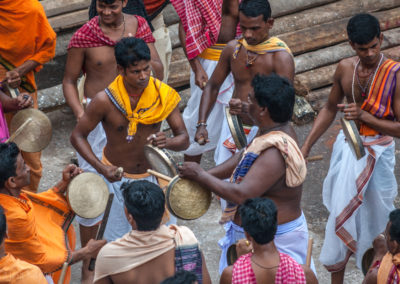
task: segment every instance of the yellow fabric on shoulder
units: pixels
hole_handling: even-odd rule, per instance
[[[127,141],[131,141],[136,133],[138,123],[149,125],[158,123],[167,118],[172,111],[173,111],[180,101],[180,96],[175,90],[166,84],[152,77],[150,77],[148,85],[144,90],[134,111],[132,111],[129,95],[128,94],[123,81],[123,76],[119,75],[108,87],[106,90],[107,94],[113,102],[129,121]]]
[[[215,61],[219,61],[220,56],[222,52],[222,51],[226,45],[227,44],[216,44],[206,49],[198,56],[204,59]]]
[[[276,37],[272,37],[261,43],[256,45],[249,45],[243,37],[239,39],[238,40],[233,56],[235,60],[240,49],[240,46],[244,45],[243,46],[246,50],[259,54],[263,54],[271,52],[286,51],[291,55],[292,55],[292,53],[290,49],[285,42]]]

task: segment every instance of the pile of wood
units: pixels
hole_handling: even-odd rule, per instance
[[[317,112],[326,101],[332,82],[333,74],[338,62],[344,58],[356,55],[347,42],[346,26],[350,17],[361,12],[369,12],[373,14],[380,20],[385,39],[382,48],[384,54],[396,60],[400,60],[400,0],[342,0],[338,1],[330,0],[300,0],[292,1],[270,0],[275,21],[271,35],[279,37],[287,43],[295,55],[296,73],[297,79],[310,90],[306,98]],[[65,56],[68,42],[74,31],[87,21],[90,0],[43,0],[42,3],[51,24],[58,35],[56,54],[57,57]],[[189,84],[190,68],[178,38],[178,25],[179,19],[172,5],[168,5],[162,14],[169,29],[173,48],[172,59],[168,84],[179,89],[186,97],[191,93],[187,89]],[[55,94],[52,89],[42,92],[42,108],[53,107],[55,102],[48,103],[47,93]],[[62,94],[60,98],[56,99],[58,105],[63,103]],[[55,86],[53,90],[59,92],[60,86]]]

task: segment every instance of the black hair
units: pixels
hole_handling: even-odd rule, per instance
[[[380,25],[378,19],[372,15],[367,13],[361,13],[352,17],[349,21],[347,25],[347,32],[349,40],[353,43],[362,45],[370,43],[373,39],[379,37],[381,33]]]
[[[155,184],[145,180],[139,180],[141,181],[126,182],[122,184],[121,189],[123,191],[124,203],[128,213],[132,215],[136,223],[138,231],[149,231],[156,230],[160,225],[165,209],[165,197],[161,188]]]
[[[257,17],[263,14],[263,18],[265,22],[266,21],[270,18],[271,18],[271,9],[270,4],[268,0],[243,0],[239,5],[239,11],[243,13],[246,17]]]
[[[150,54],[150,50],[146,43],[141,39],[133,37],[125,37],[118,42],[115,47],[115,57],[118,65],[119,65],[125,69],[132,65],[136,65],[140,60],[150,61],[151,57]]]
[[[393,240],[400,244],[400,209],[395,209],[390,213],[389,218],[391,225],[389,229],[389,233],[391,240]]]
[[[16,167],[17,157],[20,152],[16,144],[12,142],[13,143],[1,143],[0,146],[0,188],[4,187],[6,181],[11,177],[16,176]]]
[[[196,276],[193,272],[183,270],[176,272],[176,274],[175,275],[165,279],[159,284],[192,284],[196,282],[197,280]]]
[[[239,211],[241,217],[242,225],[243,229],[253,238],[256,243],[261,245],[266,244],[270,242],[274,239],[275,234],[277,230],[277,210],[275,205],[273,201],[267,198],[261,198],[260,197],[256,198],[248,199],[240,206]]]
[[[7,228],[6,219],[4,212],[4,210],[0,205],[0,244],[2,244],[5,237]]]
[[[254,89],[255,98],[258,104],[262,107],[267,107],[271,118],[274,122],[281,123],[289,121],[292,117],[295,100],[295,91],[293,85],[285,78],[273,73],[269,75],[262,75],[258,74],[254,77],[252,81],[252,85]]]
[[[122,12],[126,14],[135,15],[141,16],[142,17],[146,19],[152,31],[154,30],[152,26],[149,18],[146,12],[146,10],[142,0],[128,0],[126,7],[123,8]],[[116,1],[124,1],[122,0],[92,0],[89,9],[89,19],[91,19],[96,16],[98,15],[96,8],[96,2],[98,1],[102,2],[106,4],[112,4]]]

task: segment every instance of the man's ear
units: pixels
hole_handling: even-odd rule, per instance
[[[264,116],[268,115],[269,117],[269,112],[267,107],[261,107],[260,110],[259,114],[260,116]]]
[[[6,188],[10,188],[12,189],[16,187],[15,178],[15,176],[11,176],[13,177],[10,177],[6,180],[5,185]]]
[[[350,41],[348,41],[350,46],[351,46],[354,51],[355,49],[355,47],[353,42],[349,40]]]
[[[383,33],[381,32],[379,37],[380,45],[382,44],[384,37]]]
[[[125,73],[125,69],[121,66],[117,64],[117,70],[119,75],[123,76],[127,75]]]
[[[124,9],[127,5],[128,0],[124,0],[121,2],[123,2],[122,5]]]
[[[124,211],[129,224],[132,226],[132,229],[136,229],[136,223],[132,215],[128,212],[126,207],[124,207]]]
[[[272,28],[274,24],[274,18],[271,17],[268,19],[267,20],[268,29],[272,29]]]

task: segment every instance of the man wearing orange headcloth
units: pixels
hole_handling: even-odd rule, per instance
[[[0,7],[0,80],[2,86],[7,85],[13,88],[17,88],[21,91],[28,92],[33,99],[35,108],[37,108],[37,89],[34,76],[34,73],[39,71],[44,63],[52,59],[55,53],[56,35],[49,24],[42,6],[38,0],[2,0]],[[41,152],[33,153],[22,152],[24,159],[31,169],[31,183],[27,189],[36,192],[39,184],[42,172],[42,166],[40,160]],[[8,124],[13,115],[7,115]]]

